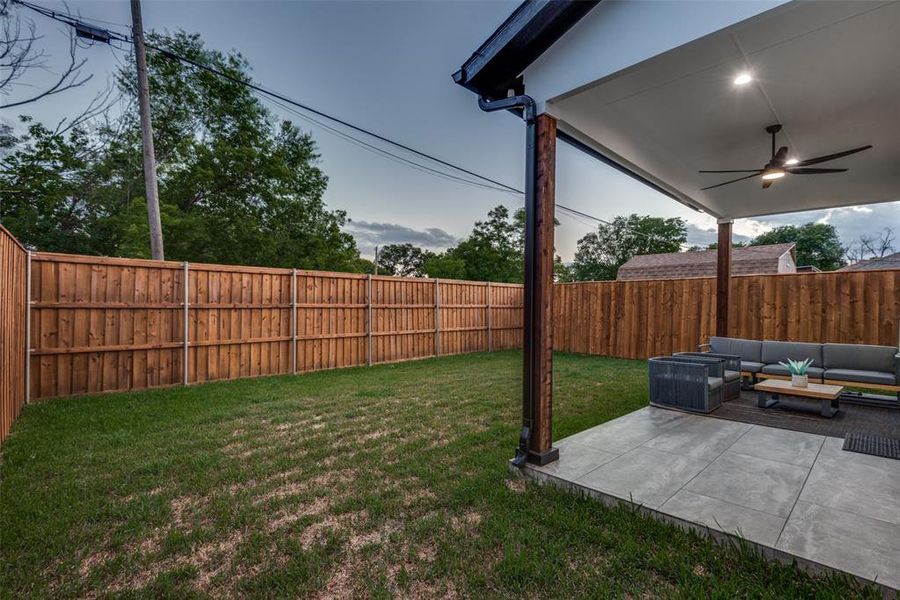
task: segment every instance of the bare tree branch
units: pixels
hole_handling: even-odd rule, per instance
[[[47,53],[35,45],[41,38],[37,36],[34,21],[23,19],[20,14],[10,15],[10,0],[0,0],[0,15],[3,21],[0,45],[0,93],[9,94],[12,89],[27,72],[47,68]],[[0,109],[12,108],[35,102],[45,97],[63,92],[70,89],[82,86],[91,79],[93,75],[81,73],[87,59],[78,59],[76,55],[77,39],[74,32],[69,31],[69,63],[52,85],[43,91],[25,99],[0,105]]]

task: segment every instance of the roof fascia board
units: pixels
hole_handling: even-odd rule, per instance
[[[455,82],[480,95],[493,99],[506,96],[507,88],[521,86],[520,74],[596,5],[601,0],[525,0],[476,51],[453,76]]]

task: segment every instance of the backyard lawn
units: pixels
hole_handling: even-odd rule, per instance
[[[836,576],[813,578],[789,566],[765,562],[743,547],[722,548],[624,508],[609,509],[551,488],[527,484],[507,472],[506,461],[514,455],[520,410],[520,353],[498,352],[327,372],[45,402],[27,407],[2,449],[0,497],[0,593],[5,597],[139,596],[504,597],[823,597],[878,596]],[[639,408],[646,403],[646,370],[643,362],[559,354],[555,360],[555,437],[559,438]]]

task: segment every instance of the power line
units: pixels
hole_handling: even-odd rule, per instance
[[[166,58],[187,64],[251,89],[268,97],[270,101],[306,120],[313,123],[350,142],[361,146],[388,158],[447,179],[495,191],[502,191],[523,195],[523,191],[491,178],[439,158],[314,108],[247,80],[242,79],[200,62],[157,46],[146,43],[146,47],[158,52]],[[488,184],[480,183],[424,165],[377,147],[327,125],[309,116],[283,105],[286,104],[293,106],[378,140],[478,179]],[[74,16],[69,14],[56,12],[22,0],[12,0],[12,3],[21,5],[45,16],[73,27],[80,31],[86,27],[96,32],[97,30]],[[589,219],[605,225],[612,225],[611,222],[557,203],[554,206],[574,216]],[[127,35],[107,30],[100,30],[108,36],[107,43],[112,40],[133,44],[133,39]],[[632,233],[651,239],[656,238],[643,232],[633,231]]]

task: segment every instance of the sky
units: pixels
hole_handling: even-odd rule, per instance
[[[252,66],[254,79],[263,86],[458,165],[521,189],[524,177],[524,125],[509,113],[484,113],[477,108],[475,95],[452,82],[451,76],[519,3],[500,0],[485,2],[361,2],[165,1],[143,0],[144,30],[198,32],[210,48],[240,51]],[[414,170],[357,147],[312,124],[304,123],[274,104],[269,106],[276,115],[293,120],[313,134],[321,152],[320,166],[330,179],[324,199],[330,208],[346,210],[351,220],[346,229],[355,236],[362,255],[371,257],[375,245],[409,242],[435,251],[451,246],[470,232],[474,223],[499,203],[514,209],[522,205],[521,196],[471,187]],[[557,159],[557,202],[606,220],[632,213],[687,219],[689,244],[704,245],[716,240],[715,221],[707,215],[699,214],[561,143]],[[814,221],[835,224],[845,245],[890,225],[900,229],[900,202],[735,221],[735,240],[744,240],[780,225]],[[85,72],[94,74],[89,84],[28,106],[21,111],[52,124],[87,103],[128,55],[99,44],[78,51],[87,61]],[[79,13],[83,19],[126,34],[131,26],[128,0],[68,2],[68,12]],[[68,42],[64,26],[34,14],[51,69],[66,62]],[[567,263],[572,259],[578,239],[595,228],[595,223],[560,213],[556,237],[557,251]],[[47,0],[32,0],[53,10],[66,11],[64,4]],[[37,87],[50,73],[34,73],[26,83]],[[18,112],[5,111],[1,120],[14,125]],[[13,91],[12,98],[30,92],[24,87]]]

